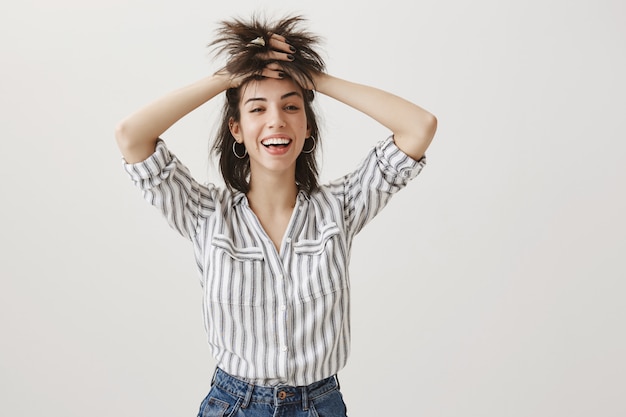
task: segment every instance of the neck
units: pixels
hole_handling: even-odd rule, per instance
[[[250,188],[247,194],[248,200],[253,209],[267,210],[274,211],[278,210],[291,209],[295,206],[298,190],[295,180],[295,175],[281,175],[277,176],[269,176],[262,178],[258,176],[251,176],[250,183]]]

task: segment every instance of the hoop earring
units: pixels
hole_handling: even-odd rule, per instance
[[[312,140],[312,144],[311,148],[306,150],[303,147],[302,153],[309,154],[313,152],[315,150],[316,146],[316,141],[315,137],[311,136],[310,137],[305,139],[305,143],[308,139],[311,139]]]
[[[232,150],[234,155],[239,159],[244,159],[247,155],[247,150],[245,147],[246,146],[242,144],[240,145],[244,146],[244,152],[243,155],[238,154],[236,150],[236,145],[239,143],[235,141],[233,143]]]

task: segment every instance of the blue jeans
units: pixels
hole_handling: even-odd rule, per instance
[[[232,376],[217,368],[209,393],[200,406],[198,417],[346,417],[346,407],[335,376],[319,381],[307,386],[299,387],[286,386],[268,387],[253,385]]]

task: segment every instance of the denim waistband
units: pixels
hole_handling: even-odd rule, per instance
[[[339,384],[335,375],[330,377],[306,386],[287,386],[281,385],[273,387],[261,386],[252,384],[237,378],[227,373],[220,368],[216,368],[213,380],[214,385],[234,396],[242,399],[242,408],[246,408],[250,402],[263,403],[271,404],[275,406],[302,403],[304,409],[308,409],[308,402],[328,392],[339,388]]]

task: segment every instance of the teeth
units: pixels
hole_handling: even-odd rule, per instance
[[[290,140],[286,138],[270,138],[263,141],[262,142],[263,146],[278,145],[286,145],[290,143]]]

